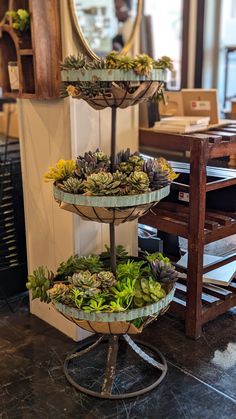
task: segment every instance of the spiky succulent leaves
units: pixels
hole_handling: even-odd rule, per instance
[[[61,183],[58,184],[58,186],[66,192],[70,193],[79,194],[83,193],[84,186],[83,185],[83,181],[84,180],[73,177],[71,177]]]
[[[108,290],[112,287],[116,285],[116,279],[112,272],[108,271],[102,271],[97,274],[98,281],[100,281],[100,286],[103,292]]]
[[[101,58],[99,59],[97,61],[97,59],[87,63],[87,64],[86,68],[91,69],[106,69],[106,59]]]
[[[106,67],[109,69],[114,69],[118,68],[119,56],[118,52],[114,51],[113,51],[107,55],[106,58]]]
[[[124,247],[123,245],[117,245],[116,248],[116,257],[118,261],[127,260],[128,254],[128,253]],[[100,254],[100,258],[103,259],[110,259],[111,254],[110,252],[110,248],[109,246],[105,244],[105,247],[106,251],[104,251]]]
[[[110,305],[106,304],[106,298],[103,296],[99,294],[94,296],[90,299],[84,304],[82,306],[83,311],[87,313],[93,312],[109,311],[109,306]]]
[[[162,187],[166,186],[170,183],[169,174],[169,169],[162,164],[160,163],[158,159],[149,159],[144,162],[143,169],[144,172],[147,173],[149,180],[151,189],[158,189]]]
[[[117,280],[122,281],[128,279],[126,278],[130,278],[131,280],[135,280],[138,278],[141,269],[144,264],[144,261],[138,261],[140,262],[133,261],[129,259],[126,263],[121,263],[117,265],[116,275],[117,279]]]
[[[161,157],[160,156],[157,160],[160,166],[163,171],[168,171],[168,178],[170,182],[171,182],[177,178],[178,178],[179,174],[175,173],[171,165],[165,158]]]
[[[118,60],[117,63],[117,68],[123,70],[127,71],[133,69],[134,65],[134,60],[130,57],[126,55],[120,55]]]
[[[101,292],[100,285],[101,287],[101,282],[98,277],[97,274],[91,274],[91,272],[87,270],[88,271],[83,271],[76,273],[73,274],[73,275],[70,279],[71,284],[78,288],[83,294],[88,296],[97,294]]]
[[[134,70],[137,74],[142,75],[148,76],[151,71],[152,71],[153,67],[153,59],[146,54],[139,54],[134,61]]]
[[[170,259],[169,258],[164,256],[161,252],[156,252],[149,254],[147,251],[145,256],[148,262],[150,263],[157,260],[158,261],[163,261],[165,263],[170,263]]]
[[[73,54],[66,57],[62,63],[61,64],[61,69],[64,70],[70,70],[74,69],[75,70],[82,69],[86,68],[87,62],[87,57],[80,53],[77,56],[73,55]]]
[[[145,172],[141,171],[133,171],[128,178],[129,190],[129,194],[131,194],[133,195],[147,192],[149,189],[149,180],[148,176]]]
[[[45,267],[41,266],[35,270],[34,269],[33,274],[28,276],[28,281],[26,284],[27,289],[31,290],[32,294],[32,299],[34,299],[39,298],[41,302],[46,302],[46,303],[50,302],[50,299],[47,293],[47,291],[51,288],[53,284],[54,274]]]
[[[91,152],[91,151],[85,153],[84,156],[79,156],[76,161],[77,168],[76,173],[79,177],[80,176],[85,179],[90,175],[93,173],[97,173],[100,171],[107,171],[110,167],[110,161],[107,155],[100,150],[98,148],[95,152]]]
[[[68,178],[73,176],[73,173],[76,168],[76,164],[74,160],[64,160],[62,159],[57,162],[55,167],[50,167],[49,170],[44,176],[45,181],[62,181],[68,179]]]
[[[174,67],[173,65],[173,61],[170,57],[166,56],[163,56],[157,60],[154,60],[153,63],[153,68],[158,69],[167,69],[171,71],[172,71]]]
[[[89,176],[85,182],[84,180],[84,185],[85,195],[87,195],[91,196],[92,195],[97,196],[118,195],[120,192],[120,183],[122,182],[113,179],[113,175],[110,173],[104,172],[100,172],[98,173],[94,173]]]
[[[116,164],[120,164],[122,162],[127,162],[132,155],[135,155],[139,153],[137,153],[131,154],[130,149],[130,148],[125,149],[127,150],[122,150],[117,154],[116,159]]]
[[[174,266],[170,263],[166,263],[162,260],[156,260],[152,262],[151,263],[151,267],[153,275],[156,281],[157,281],[164,284],[172,284],[178,280],[178,272],[176,271]]]
[[[115,299],[117,300],[118,299],[121,305],[126,309],[128,309],[133,299],[134,294],[135,290],[135,285],[137,278],[126,277],[121,280],[117,281],[116,286],[111,288],[110,290],[113,294]]]
[[[102,269],[103,271],[103,264],[98,255],[90,254],[92,255],[84,256],[77,256],[79,255],[72,256],[66,261],[61,263],[57,270],[57,275],[61,280],[65,280],[72,276],[75,272],[83,271],[84,270],[88,270],[92,273],[96,273],[101,271]]]
[[[71,306],[74,305],[74,296],[72,290],[73,289],[71,285],[67,285],[63,283],[55,283],[54,286],[47,291],[50,301],[55,302],[59,302],[63,304]]]

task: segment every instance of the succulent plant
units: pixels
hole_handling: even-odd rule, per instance
[[[83,180],[75,177],[69,177],[68,179],[57,185],[60,187],[60,188],[67,192],[72,193],[78,194],[83,192]]]
[[[113,180],[119,182],[120,182],[119,189],[119,195],[125,195],[129,193],[129,187],[128,183],[127,176],[125,173],[119,172],[118,170],[114,173],[113,174]]]
[[[128,278],[132,280],[136,280],[138,277],[140,273],[140,270],[144,263],[143,261],[138,262],[130,260],[129,259],[126,263],[122,263],[118,264],[116,272],[116,276],[119,282],[120,281],[127,280]]]
[[[47,181],[52,181],[50,180],[56,181],[60,181],[65,180],[73,175],[73,173],[76,168],[76,164],[74,160],[64,160],[62,159],[57,162],[55,167],[50,167],[48,172],[44,175],[44,179]]]
[[[132,58],[126,55],[119,55],[119,58],[117,62],[117,68],[123,70],[127,71],[132,69],[134,66],[134,62]]]
[[[146,253],[146,258],[149,263],[150,263],[157,260],[159,261],[163,261],[165,263],[169,263],[170,261],[170,259],[169,258],[164,256],[161,252],[156,252],[149,254],[150,253]]]
[[[34,269],[33,274],[28,276],[28,281],[26,284],[27,289],[31,290],[32,294],[32,299],[40,298],[40,301],[47,302],[51,301],[50,300],[48,295],[47,292],[51,287],[53,283],[54,276],[52,272],[47,269],[46,267],[40,266],[35,271]]]
[[[163,171],[168,171],[168,177],[169,181],[172,181],[178,178],[179,174],[175,173],[171,165],[165,158],[161,157],[160,156],[157,160],[160,166]]]
[[[12,20],[12,25],[13,29],[17,31],[24,32],[28,31],[30,27],[30,13],[25,9],[18,9],[17,11],[15,10],[9,10],[6,12],[6,16],[9,20],[10,17]]]
[[[133,169],[133,166],[131,162],[127,161],[128,162],[123,162],[119,163],[119,165],[117,167],[118,171],[122,172],[123,173],[128,176],[132,173]]]
[[[59,276],[62,280],[67,279],[71,276],[76,272],[82,271],[84,270],[88,270],[92,273],[96,273],[101,271],[103,268],[103,264],[100,260],[100,256],[93,254],[92,254],[88,256],[77,256],[79,255],[72,256],[66,261],[61,263],[58,268],[57,271],[57,276]]]
[[[128,178],[129,188],[129,194],[138,194],[146,192],[149,190],[149,179],[147,174],[142,171],[133,171]]]
[[[100,172],[98,173],[94,173],[90,175],[84,183],[85,196],[86,195],[94,195],[98,196],[113,195],[118,195],[120,191],[120,181],[118,181],[113,179],[113,175],[110,173],[104,172]]]
[[[106,298],[103,296],[98,294],[94,296],[88,301],[84,304],[83,304],[82,308],[84,312],[89,313],[95,311],[95,312],[108,311],[110,307],[109,306],[108,304],[104,304],[106,303]]]
[[[59,302],[66,305],[73,305],[74,300],[74,296],[72,291],[72,287],[71,285],[67,285],[63,283],[56,283],[52,288],[47,291],[48,295],[50,300],[54,302]]]
[[[173,62],[171,58],[167,56],[163,56],[157,60],[154,60],[153,63],[153,68],[158,69],[166,69],[173,70]]]
[[[157,160],[159,159],[149,159],[144,163],[143,167],[143,171],[148,174],[151,189],[157,189],[165,186],[169,184],[170,183],[169,176],[169,170],[167,169],[165,170],[163,165]]]
[[[70,279],[71,284],[78,288],[78,289],[84,293],[84,295],[93,295],[97,294],[101,292],[100,285],[101,287],[101,282],[98,277],[97,274],[93,274],[88,270],[84,271],[83,271],[75,273],[73,275]]]
[[[144,160],[141,156],[137,154],[133,154],[129,159],[129,163],[132,163],[133,167],[133,170],[136,171],[142,171],[143,169]]]
[[[106,59],[101,58],[99,59],[97,61],[97,59],[87,63],[87,64],[86,68],[89,69],[106,69]]]
[[[75,173],[80,177],[86,178],[93,173],[97,173],[100,171],[107,171],[110,167],[110,161],[108,157],[105,153],[98,149],[97,148],[95,152],[91,152],[91,151],[85,153],[84,156],[79,156],[76,161],[77,169]]]
[[[131,154],[130,148],[125,149],[127,150],[122,150],[117,154],[116,159],[116,164],[120,164],[122,162],[127,162],[132,155],[138,155],[138,153]]]
[[[127,260],[128,254],[128,253],[124,247],[123,245],[117,245],[116,248],[116,257],[119,261],[119,262],[123,260]],[[100,258],[103,259],[109,259],[111,255],[110,251],[110,247],[109,246],[105,244],[105,247],[106,251],[105,251],[100,254]]]
[[[118,52],[113,51],[107,55],[106,58],[106,67],[109,69],[116,69],[118,65],[119,57],[119,56]]]
[[[152,71],[153,67],[153,59],[146,54],[139,54],[135,60],[134,61],[134,70],[137,74],[146,76]]]
[[[62,63],[61,64],[61,69],[63,70],[67,70],[76,69],[74,70],[82,69],[86,68],[87,62],[87,57],[80,53],[76,56],[72,54],[66,57]]]
[[[112,272],[108,271],[102,271],[97,274],[98,282],[99,280],[101,285],[100,285],[102,290],[105,291],[112,287],[116,285],[116,279]]]
[[[151,263],[151,267],[155,280],[165,284],[171,284],[177,281],[178,277],[178,273],[175,269],[175,268],[171,263],[163,261],[164,260],[156,260],[152,262]]]
[[[151,304],[158,301],[158,300],[166,296],[165,290],[161,287],[161,284],[150,277],[148,278],[141,278],[137,280],[135,286],[135,290],[133,304],[136,307],[142,307],[148,304]]]

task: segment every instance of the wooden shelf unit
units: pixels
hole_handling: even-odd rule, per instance
[[[61,50],[60,16],[59,11],[59,4],[58,0],[1,0],[0,9],[0,86],[3,88],[3,97],[39,99],[53,99],[59,97],[60,93],[60,72]],[[6,11],[11,9],[16,10],[20,8],[27,9],[30,13],[30,32],[18,34],[12,27],[11,22],[6,21],[5,16]],[[8,70],[8,61],[17,61],[19,72],[19,91],[12,91],[10,85]]]
[[[188,151],[190,155],[190,163],[189,184],[181,185],[177,181],[173,183],[172,188],[189,192],[189,205],[183,205],[171,202],[161,202],[150,212],[140,219],[140,223],[155,227],[165,232],[188,238],[188,268],[180,270],[187,274],[186,280],[180,278],[172,305],[171,310],[185,320],[186,336],[196,339],[200,337],[203,324],[223,313],[232,307],[236,306],[236,279],[226,288],[219,286],[203,284],[202,278],[203,274],[236,259],[236,254],[226,257],[222,262],[214,263],[203,270],[203,259],[204,245],[229,236],[236,233],[236,212],[219,211],[206,209],[206,194],[211,191],[229,186],[236,185],[236,173],[228,169],[223,170],[222,180],[207,181],[207,163],[209,159],[228,156],[236,153],[236,129],[235,124],[229,124],[220,129],[221,135],[217,129],[211,130],[206,134],[182,135],[157,133],[150,129],[140,129],[140,146],[176,151]]]

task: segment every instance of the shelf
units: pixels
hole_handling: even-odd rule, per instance
[[[143,224],[150,225],[154,227],[167,232],[168,233],[178,235],[185,238],[189,236],[188,230],[189,214],[189,210],[188,206],[167,202],[160,202],[157,206],[152,209],[152,214],[147,214],[140,218],[140,222]],[[225,215],[216,211],[208,211],[207,209],[206,213],[204,229],[204,243],[207,244],[228,236],[231,234],[236,234],[236,214],[232,218],[232,213],[228,215],[225,212]]]
[[[188,239],[188,269],[177,269],[184,272],[187,278],[187,282],[179,281],[175,297],[171,306],[172,310],[184,320],[186,335],[195,339],[201,336],[203,324],[225,312],[230,308],[236,305],[236,283],[235,279],[227,288],[204,284],[202,280],[203,273],[235,260],[236,256],[232,255],[213,265],[203,268],[203,261],[204,245],[232,235],[236,233],[236,212],[234,212],[234,198],[229,198],[228,208],[232,211],[222,211],[225,197],[229,187],[236,187],[236,180],[235,171],[228,169],[221,169],[207,166],[207,160],[220,157],[231,156],[236,155],[236,122],[226,122],[225,124],[199,134],[189,135],[167,134],[160,134],[150,129],[140,129],[140,142],[145,154],[145,147],[157,148],[159,153],[163,150],[169,150],[173,152],[188,152],[190,163],[186,165],[182,163],[173,163],[173,169],[180,173],[180,179],[172,184],[169,202],[161,202],[149,213],[140,218],[141,223],[157,228],[161,231]],[[178,191],[189,193],[189,203],[178,204]],[[222,190],[222,203],[213,193],[218,190]]]
[[[234,279],[229,287],[223,287],[210,284],[203,284],[203,288],[201,296],[201,303],[202,307],[201,311],[202,323],[204,324],[216,317],[216,315],[223,314],[227,310],[236,305],[236,280]],[[175,296],[172,303],[171,302],[170,311],[177,313],[184,321],[186,314],[186,309],[187,291],[186,280],[182,278],[176,285],[176,289]]]
[[[19,54],[22,56],[33,55],[33,50],[31,49],[20,49]]]
[[[54,0],[50,0],[39,2],[31,0],[1,0],[0,5],[0,73],[1,78],[0,83],[3,90],[3,97],[46,99],[53,99],[60,97],[60,69],[61,53],[60,20],[59,2]],[[3,19],[6,11],[10,9],[16,10],[21,8],[29,11],[32,17],[29,31],[20,34],[14,30],[10,24]],[[10,86],[8,71],[8,61],[17,62],[19,73],[19,92],[12,94]],[[42,26],[42,21],[51,23]]]

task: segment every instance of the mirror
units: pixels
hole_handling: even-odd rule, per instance
[[[135,33],[140,21],[142,9],[142,0],[70,0],[70,6],[73,22],[79,36],[88,54],[92,58],[98,58],[103,57],[113,50],[125,53],[129,50],[132,45],[134,39]]]

